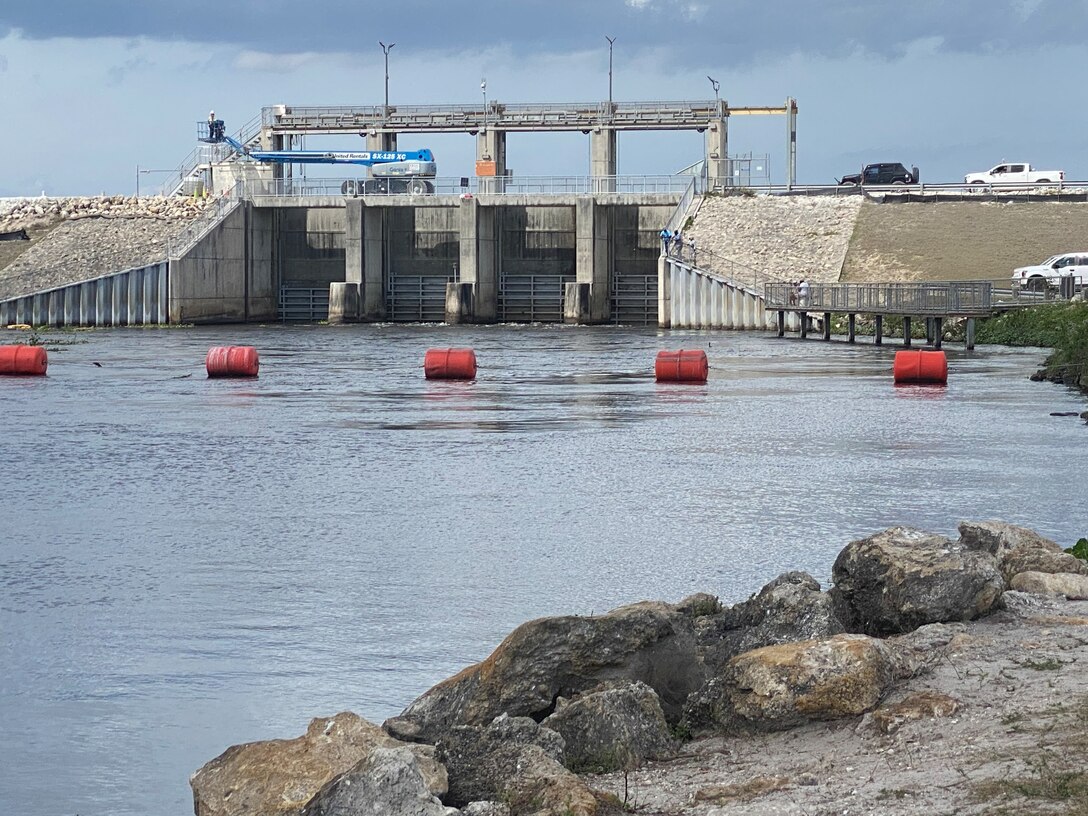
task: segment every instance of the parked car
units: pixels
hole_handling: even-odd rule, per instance
[[[988,171],[977,173],[970,173],[964,176],[966,184],[1022,183],[1035,183],[1040,184],[1056,182],[1064,180],[1064,171],[1056,170],[1038,171],[1029,164],[1025,163],[1003,163],[992,168]]]
[[[841,185],[873,185],[914,184],[918,183],[919,177],[918,167],[912,167],[909,171],[902,163],[876,163],[866,165],[860,173],[844,175],[837,183]]]
[[[1023,289],[1041,290],[1048,285],[1056,287],[1061,278],[1071,276],[1081,279],[1080,283],[1088,282],[1088,250],[1055,255],[1036,265],[1021,267],[1014,270],[1012,277],[1013,283]]]

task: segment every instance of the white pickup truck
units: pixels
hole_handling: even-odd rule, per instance
[[[964,183],[971,184],[986,184],[1015,183],[1042,184],[1058,182],[1064,180],[1064,171],[1058,170],[1039,171],[1026,163],[1002,163],[985,172],[966,174]]]

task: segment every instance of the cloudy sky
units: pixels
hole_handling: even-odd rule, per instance
[[[176,168],[194,148],[195,125],[212,107],[233,132],[271,105],[381,105],[384,77],[380,41],[397,43],[390,53],[390,104],[467,104],[481,101],[480,80],[486,76],[488,98],[506,102],[584,102],[608,99],[608,36],[614,37],[613,96],[620,101],[713,100],[708,74],[721,81],[721,95],[733,106],[781,105],[789,95],[798,99],[798,181],[824,184],[868,161],[896,161],[918,165],[926,181],[952,181],[1006,159],[1066,170],[1068,179],[1088,179],[1088,115],[1083,66],[1088,63],[1088,0],[426,0],[380,3],[369,0],[78,0],[7,0],[0,8],[0,94],[2,105],[0,196],[133,193],[137,167],[155,171]],[[588,138],[580,134],[510,135],[507,161],[517,175],[585,175],[588,171]],[[620,174],[672,173],[702,158],[702,137],[693,133],[620,134]],[[773,181],[784,180],[785,124],[783,117],[743,117],[730,122],[730,152],[768,154]],[[442,176],[471,175],[475,141],[467,134],[402,137],[400,147],[434,149]],[[359,149],[361,140],[346,136],[307,143],[307,148]],[[143,192],[165,174],[142,174]]]

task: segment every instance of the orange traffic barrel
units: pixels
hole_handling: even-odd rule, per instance
[[[900,350],[895,355],[893,371],[895,384],[947,384],[947,358],[944,351]]]
[[[40,346],[12,345],[8,346],[0,346],[0,375],[23,375],[44,376],[47,370],[48,362],[48,356],[45,348]]]
[[[706,353],[701,350],[678,350],[676,351],[660,351],[656,357],[655,366],[655,374],[657,382],[706,383],[708,375],[708,362]]]
[[[425,354],[424,362],[425,378],[430,379],[447,379],[470,380],[475,379],[477,372],[477,363],[475,354],[473,349],[446,348],[447,349],[428,349]]]
[[[206,366],[208,377],[258,377],[259,359],[256,348],[249,346],[225,346],[209,348],[206,358]]]

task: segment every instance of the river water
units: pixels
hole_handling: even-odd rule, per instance
[[[951,351],[948,388],[893,387],[892,348],[771,338],[759,335],[599,328],[353,326],[93,331],[51,352],[48,378],[0,379],[4,458],[0,490],[0,810],[9,814],[191,814],[188,774],[235,742],[299,735],[310,718],[349,709],[379,723],[438,681],[487,655],[516,624],[542,615],[599,613],[641,599],[677,600],[698,590],[741,601],[782,571],[802,568],[826,583],[836,553],[850,540],[899,523],[954,535],[958,520],[997,518],[1028,525],[1068,546],[1088,531],[1088,431],[1080,420],[1049,413],[1085,410],[1085,399],[1058,386],[1027,381],[1046,352],[988,347]],[[706,386],[657,385],[651,374],[657,350],[682,347],[707,349],[712,377]],[[209,345],[255,344],[263,362],[258,381],[207,380],[202,365]],[[481,370],[473,384],[424,381],[421,366],[425,348],[474,346]]]

